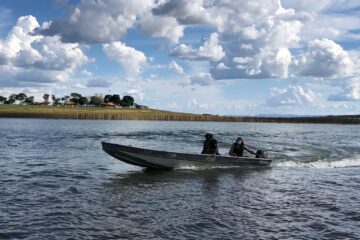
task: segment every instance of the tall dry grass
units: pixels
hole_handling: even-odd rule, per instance
[[[342,116],[312,117],[280,118],[282,117],[231,117],[203,114],[196,114],[173,112],[150,109],[121,109],[97,107],[61,107],[39,106],[6,105],[5,105],[0,105],[0,117],[17,118],[40,118],[63,119],[86,119],[109,120],[145,120],[168,121],[205,121],[228,122],[257,122],[290,123],[318,123],[341,124],[360,124],[360,118]]]

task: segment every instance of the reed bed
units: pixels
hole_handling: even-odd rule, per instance
[[[38,118],[61,119],[78,119],[101,120],[144,120],[167,121],[205,121],[228,122],[259,122],[282,123],[316,123],[339,124],[360,124],[360,116],[336,116],[314,117],[297,117],[293,118],[277,117],[249,117],[245,116],[241,117],[233,117],[203,114],[195,114],[174,112],[151,109],[121,109],[97,107],[63,107],[41,106],[6,105],[0,105],[0,117],[15,118]]]

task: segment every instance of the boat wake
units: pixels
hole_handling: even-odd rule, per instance
[[[243,168],[243,166],[183,166],[181,167],[175,168],[175,170],[201,170],[218,169],[228,169],[239,168]]]
[[[360,167],[360,156],[359,156],[351,158],[347,158],[340,160],[333,161],[325,159],[312,162],[291,161],[275,162],[272,163],[271,166],[280,167],[292,167],[313,168],[320,168],[318,169],[325,168],[341,168],[356,167]]]

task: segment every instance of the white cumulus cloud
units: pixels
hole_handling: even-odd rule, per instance
[[[128,29],[134,26],[137,20],[137,17],[146,11],[149,11],[152,5],[152,1],[133,0],[129,1],[125,0],[100,0],[94,1],[82,0],[79,4],[72,8],[69,8],[70,13],[67,20],[55,20],[46,28],[41,29],[39,32],[45,35],[55,35],[57,34],[61,36],[62,41],[67,42],[103,43],[105,43],[118,40],[127,33]]]
[[[126,46],[127,45],[123,43],[118,41],[117,42],[113,42],[109,44],[103,44],[103,50],[108,57],[113,60],[121,64],[128,72],[129,73],[135,73],[135,74],[139,73],[142,69],[142,67],[146,64],[147,60],[146,56],[142,52],[137,50],[134,48]]]
[[[164,16],[156,16],[152,15],[150,12],[145,14],[141,17],[141,26],[142,30],[148,34],[153,37],[163,37],[168,39],[172,41],[173,42],[178,42],[179,38],[180,38],[184,35],[183,30],[184,32],[185,27],[181,25],[177,22],[175,18],[168,17]]]
[[[305,91],[301,86],[297,85],[291,85],[287,87],[279,89],[280,88],[273,88],[270,93],[270,97],[267,100],[267,105],[272,106],[270,107],[291,106],[302,106],[315,103],[317,97],[316,93],[311,90]]]
[[[341,46],[337,44],[333,41],[328,39],[317,39],[310,42],[306,53],[299,56],[295,64],[300,72],[298,73],[304,76],[325,77],[342,76],[351,75],[353,68],[353,63],[348,54]]]
[[[175,56],[184,59],[200,61],[218,61],[222,59],[225,55],[225,54],[221,45],[219,42],[219,35],[216,33],[212,33],[209,38],[208,40],[204,41],[204,42],[203,46],[200,46],[199,49],[193,49],[193,48],[183,44],[178,45],[180,46],[175,47],[171,53],[172,56]]]
[[[220,38],[225,52],[225,57],[220,61],[227,67],[226,69],[219,67],[219,62],[214,62],[210,64],[210,71],[215,79],[265,78],[287,78],[292,55],[289,49],[294,48],[299,46],[301,38],[300,33],[304,22],[310,20],[292,9],[284,9],[278,0],[250,1],[245,0],[240,3],[235,1],[231,2],[219,1],[211,10],[218,21],[218,29]],[[241,4],[241,7],[237,7],[237,4]]]
[[[2,85],[25,85],[31,83],[48,83],[67,80],[70,75],[79,67],[84,64],[92,62],[84,53],[79,44],[75,43],[61,43],[59,36],[46,37],[33,35],[34,30],[40,26],[35,17],[31,16],[24,16],[19,18],[16,25],[14,26],[5,39],[0,39],[0,76],[5,76]]]

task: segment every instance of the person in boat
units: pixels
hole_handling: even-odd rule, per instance
[[[245,151],[246,151],[254,155],[256,155],[256,153],[250,149],[246,147],[246,146],[242,138],[240,137],[238,137],[235,143],[233,143],[229,151],[229,155],[232,156],[238,156],[242,157],[244,152]]]
[[[210,154],[210,143],[213,138],[213,134],[207,133],[205,135],[205,140],[203,144],[203,149],[201,153],[202,154]]]
[[[203,149],[201,153],[202,154],[207,154],[220,155],[218,150],[217,141],[214,137],[213,139],[213,134],[207,133],[205,135],[205,140],[203,144]]]
[[[210,153],[208,154],[216,155],[220,155],[218,149],[217,141],[216,139],[212,139],[210,142]]]

